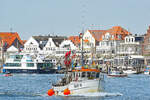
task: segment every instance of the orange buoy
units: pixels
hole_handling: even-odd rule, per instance
[[[53,89],[49,89],[47,93],[50,97],[51,96],[55,94],[55,93]]]
[[[64,95],[69,95],[70,94],[70,90],[68,88],[64,90]]]

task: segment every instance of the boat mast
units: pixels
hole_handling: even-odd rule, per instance
[[[84,31],[84,27],[82,30],[82,45],[81,54],[81,58],[82,68],[84,65],[84,61],[82,60],[84,60],[83,47],[83,39]]]

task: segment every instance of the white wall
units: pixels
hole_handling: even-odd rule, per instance
[[[24,48],[22,52],[26,52],[31,53],[36,52],[40,52],[41,50],[39,47],[39,45],[37,41],[32,37],[30,37],[28,41],[24,44]]]
[[[52,39],[53,38],[49,38],[47,43],[43,49],[43,53],[50,54],[56,55],[54,54],[56,54],[56,50],[57,48],[55,44]]]

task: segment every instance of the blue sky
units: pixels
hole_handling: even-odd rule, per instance
[[[150,5],[150,0],[0,0],[0,31],[3,32],[10,32],[12,27],[12,31],[14,31],[18,32],[22,39],[29,39],[30,36],[35,35],[45,35],[49,34],[54,35],[67,35],[65,36],[74,35],[78,35],[78,34],[82,29],[84,25],[85,29],[89,28],[90,29],[101,29],[103,30],[111,28],[113,26],[121,26],[129,31],[134,34],[145,34],[147,29],[150,24],[150,14],[149,12],[150,8],[149,3]],[[94,24],[95,26],[93,27],[90,25]]]

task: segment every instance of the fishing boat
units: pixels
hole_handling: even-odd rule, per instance
[[[101,91],[100,82],[103,79],[100,76],[100,71],[96,69],[87,69],[81,68],[83,69],[77,70],[76,69],[69,72],[68,73],[65,77],[61,79],[61,81],[56,84],[52,84],[52,89],[49,90],[48,93],[49,96],[56,95],[71,95],[76,94],[85,93],[89,92],[88,93]]]
[[[65,54],[65,58],[64,62],[66,67],[66,72],[64,73],[66,73],[64,78],[61,78],[61,79],[58,83],[54,84],[52,84],[52,88],[50,90],[49,89],[47,93],[49,96],[56,95],[56,96],[58,95],[62,96],[67,95],[71,95],[83,93],[87,93],[98,92],[102,90],[101,83],[101,82],[104,78],[102,74],[101,74],[99,69],[94,69],[93,67],[93,69],[89,67],[88,68],[86,67],[85,66],[83,62],[83,44],[82,45],[82,57],[81,55],[82,59],[81,61],[82,63],[81,67],[73,67],[75,68],[70,67],[71,65],[71,57],[72,59],[71,55],[71,51],[70,51]],[[83,41],[81,42],[83,43]]]

